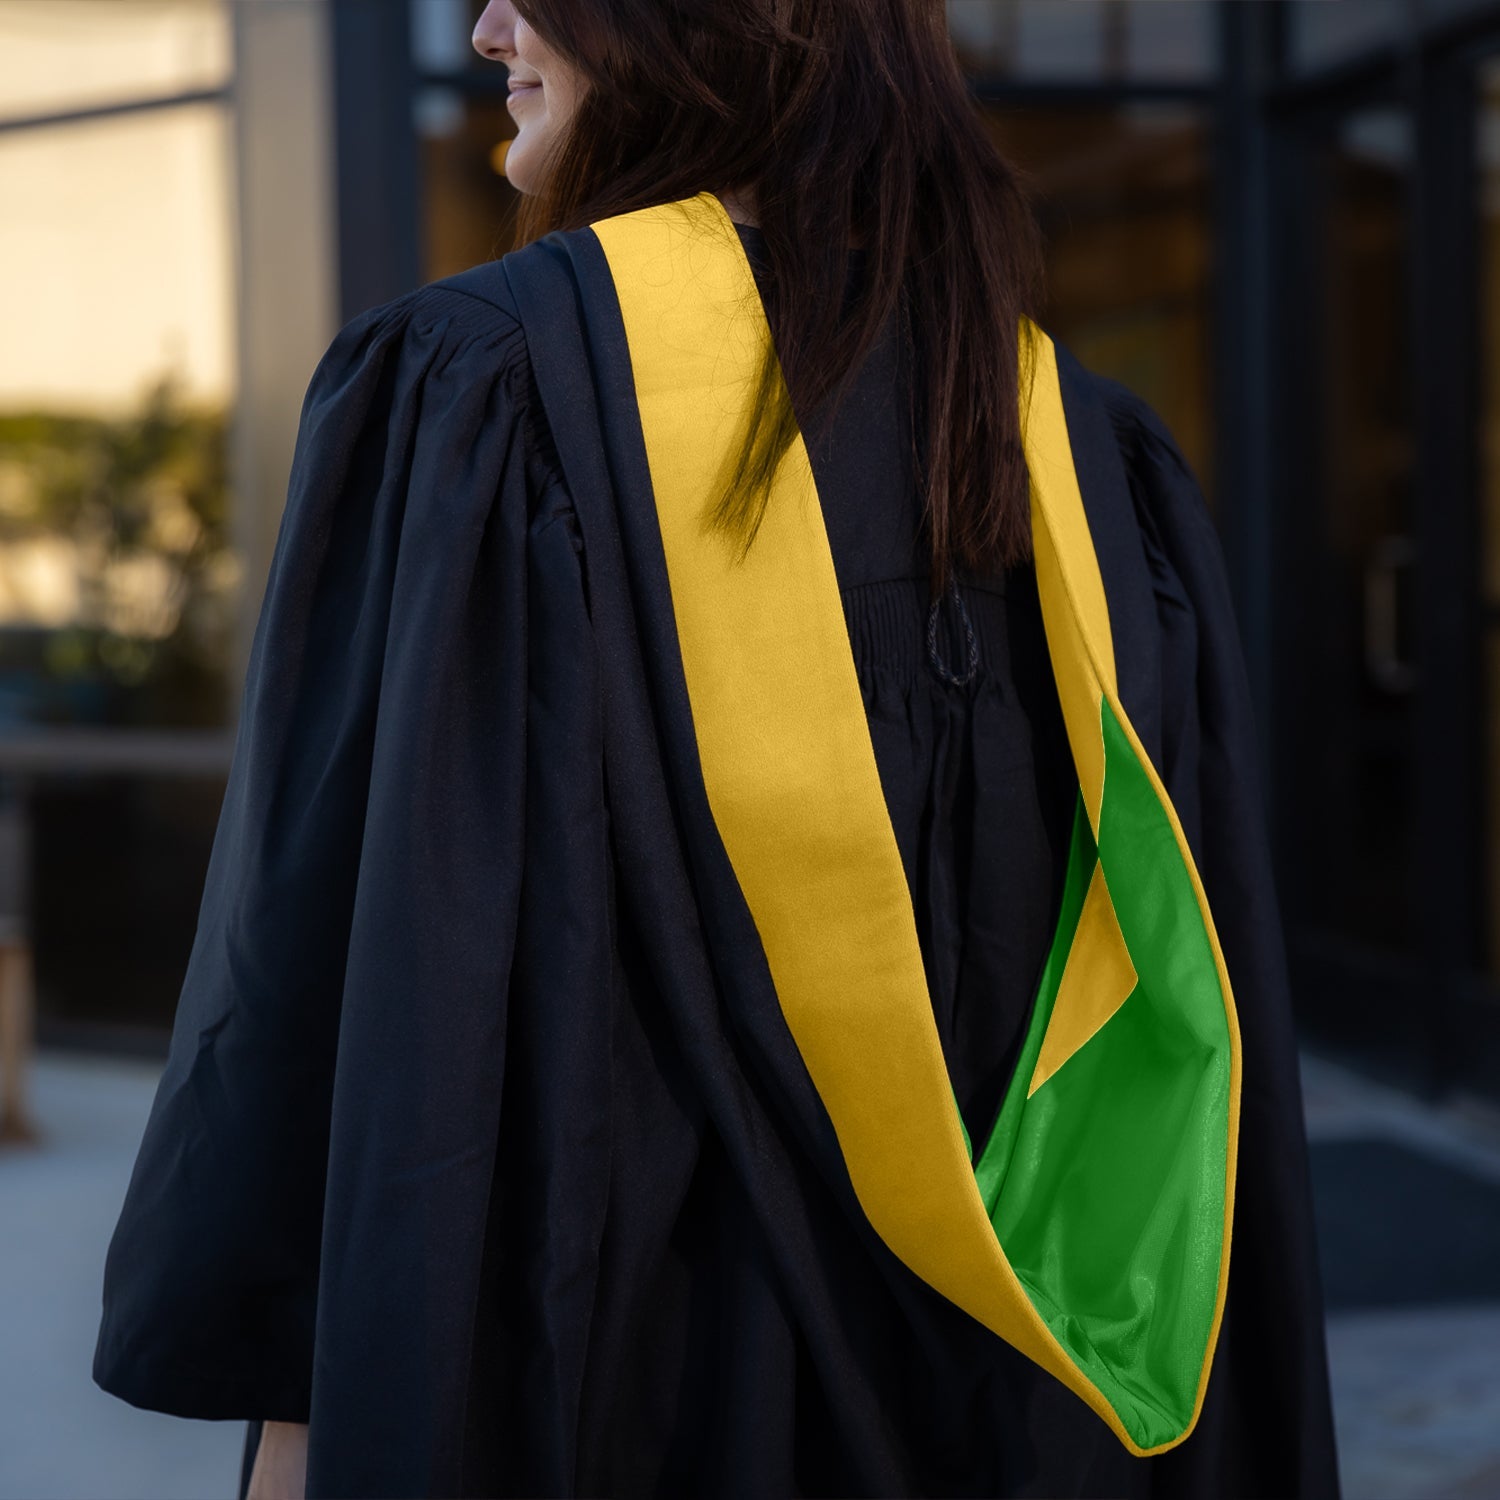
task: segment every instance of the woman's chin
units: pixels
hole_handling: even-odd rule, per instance
[[[504,174],[512,187],[523,194],[528,194],[534,190],[535,178],[534,164],[531,159],[534,153],[529,149],[529,143],[523,143],[519,136],[511,141],[504,160]]]

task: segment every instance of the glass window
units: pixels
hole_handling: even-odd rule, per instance
[[[0,322],[7,332],[0,372],[0,403],[122,409],[138,404],[144,387],[170,372],[187,398],[224,405],[233,379],[226,118],[221,106],[204,104],[0,135],[0,199],[6,206],[0,225]]]
[[[410,0],[411,43],[414,66],[422,82],[413,100],[413,116],[420,147],[424,212],[424,276],[433,280],[501,256],[512,247],[517,196],[503,173],[504,154],[516,128],[505,104],[505,69],[480,57],[471,44],[472,31],[486,0]]]
[[[949,31],[957,50],[967,66],[979,70],[1008,67],[1012,65],[1017,43],[1018,12],[1015,5],[999,0],[946,0]]]
[[[1311,163],[1317,218],[1309,228],[1317,254],[1313,320],[1302,339],[1316,371],[1314,407],[1304,414],[1316,449],[1299,493],[1309,567],[1298,603],[1299,678],[1294,708],[1305,730],[1292,785],[1303,845],[1320,852],[1317,877],[1300,872],[1300,915],[1324,940],[1376,951],[1408,951],[1416,938],[1411,883],[1417,834],[1414,750],[1423,693],[1413,660],[1415,463],[1409,318],[1413,125],[1408,110],[1373,104],[1344,117],[1318,143]]]
[[[427,87],[417,95],[417,117],[422,157],[425,239],[425,275],[433,280],[501,256],[512,247],[517,194],[503,174],[504,152],[515,131],[503,97],[473,97],[445,87]]]
[[[1090,368],[1123,381],[1152,404],[1173,432],[1208,494],[1212,496],[1211,238],[1207,133],[1201,110],[1186,104],[1133,104],[1116,108],[1061,111],[1003,108],[989,115],[1001,151],[1033,175],[1047,247],[1048,304],[1042,322]]]
[[[1436,23],[1486,10],[1496,11],[1496,0],[1418,0],[1418,7],[1424,21]]]
[[[1480,69],[1477,82],[1478,108],[1476,146],[1480,273],[1479,319],[1481,368],[1480,423],[1478,435],[1479,495],[1479,583],[1484,634],[1485,669],[1480,689],[1482,707],[1480,757],[1485,779],[1482,794],[1486,807],[1484,929],[1486,936],[1485,967],[1491,979],[1500,984],[1500,59],[1493,59]]]
[[[232,50],[228,7],[220,0],[5,0],[0,0],[0,122],[223,87],[230,76]]]
[[[481,60],[471,44],[473,27],[483,6],[482,0],[411,0],[410,14],[412,58],[418,73],[460,72]]]
[[[1311,70],[1336,65],[1398,39],[1403,27],[1404,0],[1293,0],[1287,15],[1287,62],[1296,70]]]
[[[1071,82],[1117,80],[1164,83],[1207,80],[1213,71],[1215,48],[1215,8],[1203,0],[1056,0],[947,0],[949,29],[965,65],[978,74],[1030,81]]]
[[[1123,72],[1126,27],[1124,7],[1112,7],[1107,0],[1074,0],[1066,6],[1023,1],[1017,5],[1013,39],[1014,52],[1011,72],[1025,78],[1088,79]]]
[[[198,104],[0,134],[0,327],[6,329],[0,367],[0,713],[5,721],[173,726],[223,724],[239,571],[228,535],[227,438],[234,361],[227,118],[222,105]]]
[[[169,1022],[186,959],[227,767],[243,621],[242,552],[231,542],[230,433],[237,392],[235,145],[229,89],[233,55],[230,0],[0,0],[0,738],[12,753],[0,783],[25,831],[16,877],[34,958],[39,1040],[107,1045]],[[35,743],[23,731],[58,730]]]

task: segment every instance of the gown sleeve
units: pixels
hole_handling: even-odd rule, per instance
[[[290,482],[244,683],[236,740],[168,1055],[106,1261],[94,1381],[135,1405],[189,1417],[310,1421],[317,1362],[373,1357],[381,1339],[441,1342],[454,1331],[441,1292],[407,1281],[414,1308],[386,1317],[392,1280],[424,1264],[461,1290],[479,1259],[498,1116],[508,978],[517,936],[527,758],[528,586],[549,591],[551,619],[580,634],[549,649],[586,662],[579,542],[570,503],[534,416],[519,325],[502,310],[438,284],[372,310],[343,328],[319,363],[305,398]],[[420,1239],[441,1233],[441,1257]],[[410,1351],[381,1348],[394,1366]]]
[[[1255,714],[1220,541],[1200,487],[1168,428],[1148,403],[1122,385],[1096,376],[1119,443],[1150,575],[1161,644],[1161,771],[1200,871],[1233,986],[1241,1035],[1243,1075],[1231,1262],[1225,1313],[1203,1414],[1193,1438],[1158,1462],[1195,1492],[1337,1496],[1338,1483],[1294,1015],[1273,871]]]

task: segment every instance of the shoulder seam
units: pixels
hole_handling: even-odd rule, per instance
[[[439,281],[430,283],[418,290],[427,292],[440,293],[465,298],[488,308],[497,314],[501,319],[517,328],[521,327],[520,321],[514,314],[497,302],[468,289],[452,286]]]
[[[431,282],[408,294],[417,305],[424,301],[431,303],[446,298],[457,298],[469,305],[485,309],[491,316],[491,323],[484,328],[460,329],[461,333],[470,336],[479,336],[483,333],[521,334],[522,330],[521,322],[514,314],[499,304],[466,289],[455,287],[439,282]]]

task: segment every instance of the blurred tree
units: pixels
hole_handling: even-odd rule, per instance
[[[0,721],[204,728],[226,722],[226,685],[240,568],[230,540],[227,413],[184,406],[173,376],[164,376],[150,389],[140,414],[124,419],[35,411],[0,414]]]

